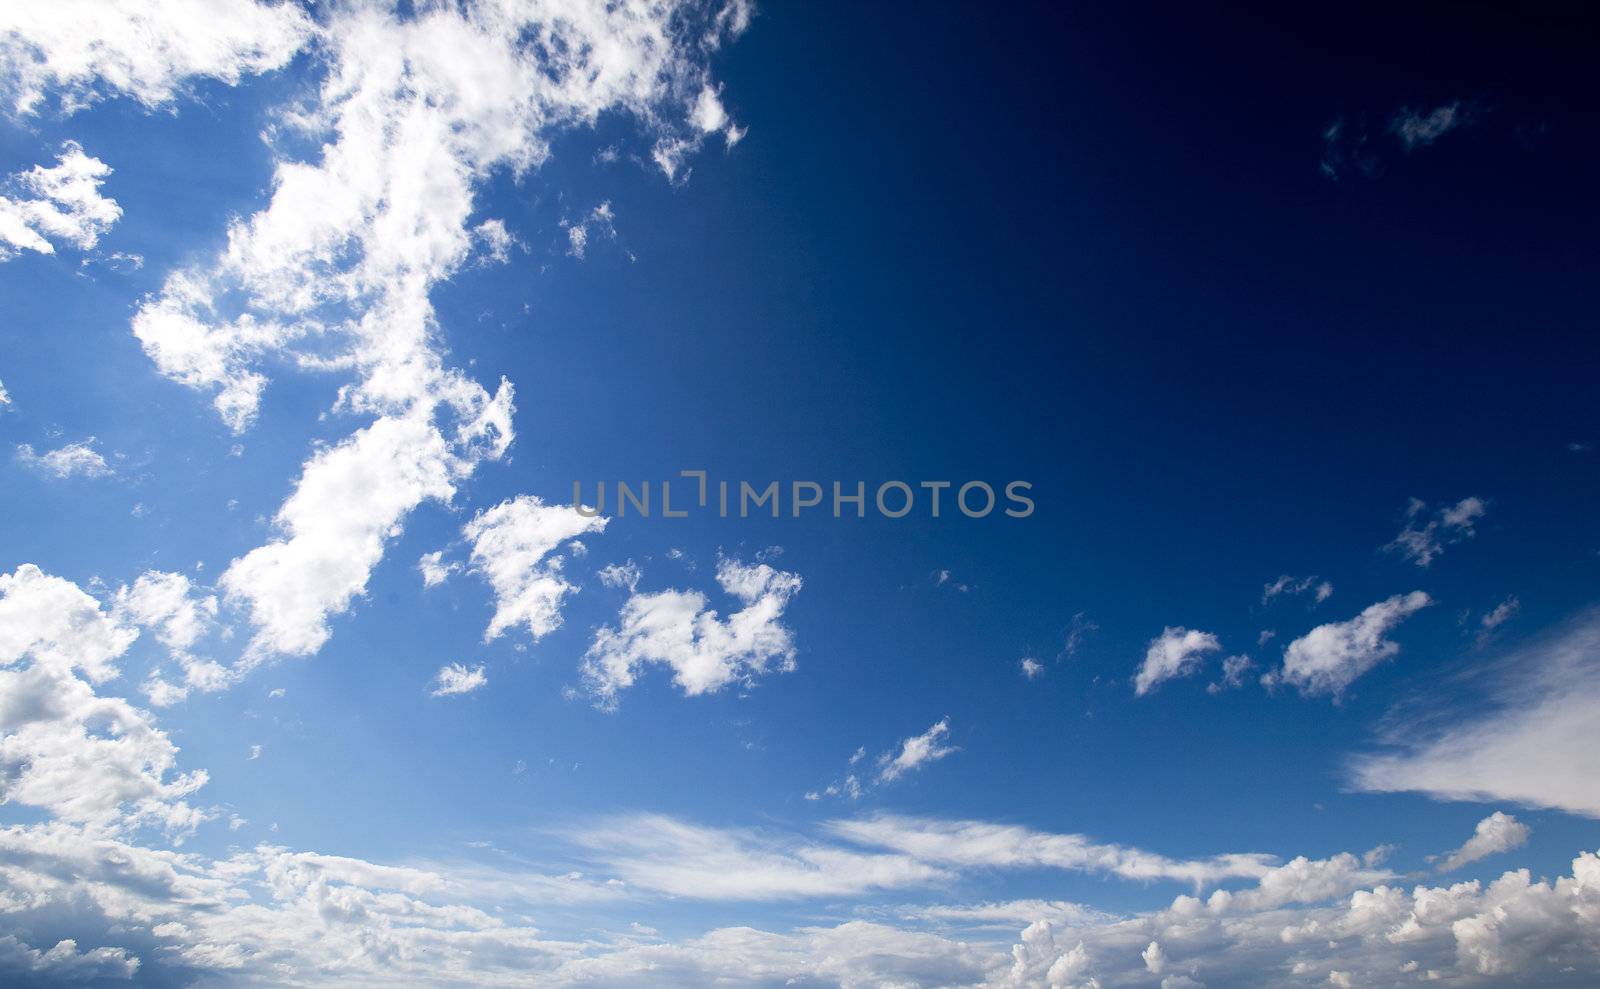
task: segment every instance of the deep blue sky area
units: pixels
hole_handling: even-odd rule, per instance
[[[1592,26],[1577,7],[859,4],[771,3],[709,63],[743,140],[710,139],[672,182],[659,172],[637,119],[615,110],[553,136],[549,161],[521,177],[499,169],[479,187],[472,222],[497,217],[520,242],[505,265],[468,263],[431,293],[444,360],[482,384],[515,383],[517,437],[508,455],[403,518],[360,595],[316,656],[276,658],[231,687],[156,712],[187,767],[209,770],[203,801],[249,820],[238,832],[208,824],[185,847],[216,856],[261,842],[387,862],[493,858],[482,843],[556,873],[582,867],[562,834],[611,815],[660,814],[710,827],[815,834],[830,820],[882,813],[1002,822],[1194,859],[1236,851],[1319,858],[1393,843],[1396,872],[1427,870],[1493,809],[1513,810],[1534,832],[1514,864],[1553,876],[1600,835],[1591,816],[1542,805],[1359,791],[1350,768],[1418,710],[1441,708],[1444,726],[1489,711],[1495,677],[1531,675],[1529,648],[1600,599],[1600,352],[1594,179],[1600,155]],[[124,210],[94,255],[139,254],[142,268],[25,252],[0,266],[0,504],[0,572],[32,562],[105,598],[145,570],[183,571],[204,587],[263,541],[310,454],[371,421],[333,406],[345,378],[270,357],[259,421],[235,437],[202,393],[159,375],[128,326],[172,271],[214,257],[228,226],[271,200],[275,157],[260,135],[287,100],[313,98],[325,70],[307,56],[236,87],[204,80],[174,105],[149,109],[124,96],[0,126],[0,172],[47,164],[68,138],[114,168],[103,188]],[[733,482],[1030,481],[1033,516],[856,518],[616,518],[563,565],[575,588],[556,632],[483,640],[495,599],[470,570],[425,589],[416,562],[428,551],[465,564],[469,518],[518,494],[566,503],[574,483],[669,480],[690,468]],[[805,581],[782,617],[797,644],[796,668],[687,698],[658,665],[603,711],[584,694],[578,664],[630,595],[595,578],[603,565],[636,561],[640,592],[699,590],[723,617],[740,607],[714,581],[719,559],[759,557]],[[1299,636],[1416,589],[1434,602],[1384,633],[1399,649],[1334,699],[1258,682]],[[563,905],[549,927],[586,932],[639,920],[678,938],[721,924],[796,925],[911,900],[891,888],[860,897],[647,903],[603,919]],[[1112,912],[1159,909],[1190,886],[1043,869],[975,871],[934,891],[950,901],[1073,900]],[[944,719],[953,752],[853,800],[821,790]],[[1167,627],[1206,630],[1221,643],[1198,670],[1137,696],[1131,681]],[[1390,547],[1417,498],[1422,522],[1471,497],[1486,511],[1425,567]],[[11,453],[92,438],[114,476],[50,478]],[[435,671],[453,661],[487,668],[488,686],[459,697],[430,697]],[[165,652],[144,635],[106,690],[130,697]],[[605,201],[616,221],[573,257],[565,228]],[[1453,126],[1408,147],[1395,121],[1452,106]],[[1329,599],[1262,593],[1279,574],[1330,581]],[[236,601],[221,609],[238,630],[205,646],[227,664],[251,634]],[[1240,686],[1208,692],[1231,655],[1253,661]],[[1490,879],[1513,864],[1493,858],[1455,877]],[[1492,630],[1483,617],[1513,597],[1516,617]],[[10,802],[0,823],[36,819]]]

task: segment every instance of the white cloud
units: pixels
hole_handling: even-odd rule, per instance
[[[1166,680],[1190,675],[1197,671],[1206,654],[1221,650],[1220,642],[1214,634],[1180,627],[1166,627],[1162,634],[1150,642],[1145,658],[1134,679],[1136,695],[1143,696]]]
[[[1151,941],[1141,956],[1149,973],[1155,975],[1162,975],[1166,962],[1165,956],[1158,941]]]
[[[1480,617],[1479,630],[1476,639],[1479,646],[1487,644],[1494,636],[1495,631],[1518,615],[1521,607],[1519,598],[1512,594]]]
[[[1422,590],[1397,595],[1368,607],[1353,619],[1319,626],[1286,646],[1282,668],[1267,675],[1268,684],[1289,683],[1305,695],[1331,694],[1337,699],[1351,683],[1374,667],[1398,654],[1400,646],[1385,637],[1405,618],[1433,602]]]
[[[247,667],[276,654],[307,655],[319,649],[329,636],[328,618],[346,612],[353,598],[364,592],[371,570],[383,556],[385,542],[399,532],[402,519],[424,499],[450,500],[463,467],[424,414],[401,418],[384,417],[335,446],[319,451],[306,465],[297,486],[274,519],[283,536],[233,561],[220,580],[229,599],[247,606],[256,631],[244,662]]]
[[[189,77],[211,77],[234,85],[243,76],[282,67],[307,40],[312,22],[294,3],[265,4],[246,0],[60,0],[52,3],[19,3],[0,6],[0,57],[8,67],[0,88],[12,97],[16,111],[29,113],[52,91],[69,110],[105,95],[126,94],[152,107],[167,102]]]
[[[1445,134],[1465,124],[1469,118],[1459,102],[1450,102],[1426,112],[1407,107],[1401,108],[1391,120],[1390,131],[1398,136],[1407,150],[1430,145]]]
[[[93,449],[94,437],[90,437],[86,441],[70,444],[38,455],[30,444],[20,444],[15,448],[18,462],[29,468],[59,479],[64,479],[74,476],[97,478],[113,475],[114,471],[99,452]]]
[[[1490,704],[1452,713],[1436,723],[1432,718],[1401,724],[1389,738],[1399,749],[1359,757],[1352,766],[1352,784],[1361,789],[1373,791],[1418,791],[1445,799],[1513,802],[1600,818],[1600,793],[1593,782],[1600,777],[1600,747],[1593,743],[1600,734],[1600,611],[1589,610],[1560,629],[1511,654],[1490,682]]]
[[[441,668],[436,675],[431,696],[439,697],[469,693],[486,685],[487,679],[482,663],[471,669],[460,663],[453,663]]]
[[[936,723],[921,734],[903,739],[898,754],[885,753],[879,760],[878,784],[890,782],[927,764],[943,758],[959,750],[955,747],[942,744],[949,734],[949,725],[947,717]]]
[[[585,258],[588,245],[592,234],[598,234],[610,240],[616,239],[615,214],[609,201],[603,201],[581,220],[576,222],[564,222],[568,238],[568,254],[580,260]]]
[[[73,939],[62,939],[47,951],[32,947],[12,934],[0,935],[0,972],[18,972],[52,981],[80,983],[105,979],[132,980],[139,967],[139,960],[123,949],[97,948],[82,953]]]
[[[113,679],[118,672],[114,664],[138,635],[103,612],[99,603],[68,581],[46,575],[33,565],[24,565],[10,575],[0,575],[0,801],[42,808],[60,819],[108,828],[147,822],[180,833],[193,829],[206,816],[183,800],[206,782],[205,772],[173,775],[178,750],[148,715],[119,698],[99,696],[93,686]]]
[[[1493,855],[1524,846],[1532,830],[1511,815],[1496,811],[1476,824],[1473,836],[1459,848],[1449,853],[1439,867],[1441,873],[1453,871],[1465,865]]]
[[[85,154],[79,144],[69,141],[64,144],[53,168],[38,167],[13,175],[10,180],[30,198],[14,199],[0,195],[0,263],[25,250],[54,255],[54,241],[65,241],[85,251],[94,247],[100,237],[120,218],[122,210],[115,200],[102,196],[99,189],[112,170],[103,162]],[[0,24],[6,15],[0,13]]]
[[[493,218],[483,221],[472,229],[473,239],[478,245],[485,262],[504,264],[510,262],[510,252],[513,247],[522,247],[521,242],[507,230],[503,220]]]
[[[1231,878],[1265,878],[1274,872],[1273,857],[1259,854],[1230,854],[1195,860],[1175,860],[1139,849],[1095,842],[1083,835],[1041,832],[1018,826],[968,820],[951,820],[893,815],[880,815],[868,818],[829,821],[827,829],[836,836],[865,847],[886,848],[912,857],[917,861],[948,868],[1049,868],[1110,874],[1141,881],[1162,879],[1204,885]]]
[[[443,551],[435,551],[421,555],[418,564],[418,569],[422,576],[425,587],[433,587],[444,583],[450,575],[460,570],[460,564],[453,562],[446,563],[442,562]]]
[[[0,406],[7,406],[11,404],[11,400],[9,394],[6,390],[3,382],[0,382]]]
[[[1209,684],[1207,688],[1208,693],[1215,694],[1242,686],[1244,675],[1256,665],[1248,656],[1240,655],[1226,657],[1223,661],[1223,676],[1222,680]]]
[[[1045,667],[1038,660],[1031,657],[1024,657],[1020,662],[1020,668],[1023,676],[1028,680],[1036,679],[1044,673]]]
[[[617,626],[600,629],[581,663],[584,682],[603,707],[615,707],[618,692],[633,685],[644,666],[661,663],[673,669],[673,680],[687,696],[715,692],[734,682],[748,681],[772,668],[787,672],[794,668],[795,648],[791,631],[780,622],[789,601],[803,586],[800,576],[764,564],[744,565],[730,558],[719,561],[716,577],[724,592],[738,599],[744,607],[722,620],[701,592],[672,590],[651,594],[634,593],[621,609]]]
[[[623,564],[610,564],[595,572],[604,586],[616,589],[626,589],[631,593],[636,591],[638,583],[642,576],[642,569],[630,558]]]
[[[1413,497],[1408,506],[1402,531],[1383,549],[1398,553],[1425,569],[1443,552],[1444,548],[1475,535],[1475,523],[1486,514],[1488,502],[1478,497],[1467,497],[1455,504],[1442,507],[1429,518],[1427,503]]]
[[[1264,606],[1278,596],[1285,595],[1296,596],[1312,592],[1315,603],[1320,604],[1333,595],[1332,583],[1314,576],[1296,578],[1289,575],[1281,575],[1263,586],[1261,602]]]
[[[485,642],[496,638],[515,625],[522,624],[535,642],[561,625],[561,606],[566,596],[576,589],[561,575],[562,559],[554,554],[562,544],[583,534],[603,531],[609,519],[598,516],[586,516],[570,505],[548,505],[535,496],[521,495],[480,513],[463,527],[463,535],[473,542],[470,567],[488,581],[496,597],[496,611],[485,632]]]
[[[233,681],[230,672],[218,663],[194,655],[192,650],[196,643],[214,629],[218,612],[218,601],[214,595],[203,593],[183,574],[149,571],[137,578],[133,585],[119,588],[114,601],[113,614],[123,623],[153,630],[185,675],[182,686],[170,684],[158,675],[153,675],[143,687],[153,706],[167,706],[185,699],[192,688],[210,692],[225,689]]]

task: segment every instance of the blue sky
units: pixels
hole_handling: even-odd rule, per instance
[[[1133,12],[723,4],[104,2],[0,10],[0,492],[0,981],[16,985],[1213,986],[1589,985],[1600,970],[1596,664],[1600,662],[1591,133],[1578,43],[1555,17]],[[580,516],[571,486],[671,481],[680,504],[689,469],[729,482],[910,483],[920,498],[907,517],[782,516],[660,518]],[[1028,482],[1029,516],[930,514],[920,482]]]

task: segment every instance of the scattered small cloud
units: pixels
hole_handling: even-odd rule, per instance
[[[1149,643],[1145,658],[1134,678],[1136,696],[1145,696],[1166,680],[1188,676],[1196,672],[1207,654],[1221,650],[1221,645],[1216,635],[1201,631],[1169,626]]]
[[[1355,679],[1399,653],[1400,646],[1386,636],[1406,618],[1433,603],[1427,594],[1419,590],[1375,603],[1350,620],[1322,625],[1286,646],[1282,668],[1264,675],[1263,683],[1270,687],[1283,683],[1295,686],[1304,696],[1331,695],[1337,700]]]
[[[1217,694],[1229,689],[1234,689],[1242,686],[1245,674],[1255,666],[1254,661],[1250,657],[1243,655],[1227,656],[1223,661],[1223,676],[1221,680],[1210,684],[1207,688],[1208,693]]]
[[[441,668],[433,680],[434,688],[431,692],[431,696],[440,697],[464,694],[477,690],[486,685],[487,681],[485,667],[481,664],[471,669],[460,663],[452,663]]]
[[[1470,863],[1523,846],[1531,833],[1531,829],[1511,815],[1497,811],[1478,822],[1471,838],[1460,847],[1447,855],[1437,868],[1440,873],[1448,873]]]
[[[454,573],[461,569],[461,565],[455,561],[447,562],[442,562],[443,550],[424,554],[420,557],[417,567],[423,578],[424,586],[429,588],[442,584]]]
[[[892,756],[887,753],[880,757],[877,782],[881,784],[893,781],[929,763],[936,761],[956,752],[957,748],[942,744],[949,733],[949,721],[946,717],[923,733],[903,740],[899,753]]]
[[[1389,130],[1399,138],[1407,151],[1432,144],[1445,134],[1462,126],[1469,122],[1469,115],[1463,108],[1460,101],[1439,105],[1431,110],[1423,111],[1403,106],[1391,119]]]
[[[616,589],[626,589],[630,594],[635,592],[642,575],[642,568],[630,558],[622,564],[610,564],[595,572],[604,586]]]
[[[111,476],[114,471],[101,454],[92,448],[97,439],[91,436],[85,441],[70,444],[41,454],[36,452],[30,444],[24,443],[16,446],[16,457],[19,463],[28,468],[58,479],[64,479],[75,476],[94,478]]]
[[[1279,596],[1298,596],[1310,593],[1315,604],[1323,603],[1333,595],[1334,589],[1332,583],[1314,576],[1296,578],[1289,575],[1281,575],[1274,580],[1263,585],[1261,604],[1266,605]]]
[[[1412,497],[1405,513],[1403,529],[1395,538],[1383,547],[1386,551],[1397,552],[1420,567],[1427,568],[1447,547],[1475,536],[1475,523],[1487,513],[1488,501],[1477,497],[1467,497],[1453,505],[1445,506],[1430,514],[1427,502]]]

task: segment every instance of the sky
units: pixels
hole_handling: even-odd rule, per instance
[[[1592,986],[1600,976],[1600,476],[1592,58],[1568,12],[1550,11],[1173,9],[653,0],[343,1],[81,0],[0,8],[0,983],[13,986],[1198,987]],[[618,481],[653,494],[650,513],[620,499]],[[737,506],[776,482],[778,506]]]

